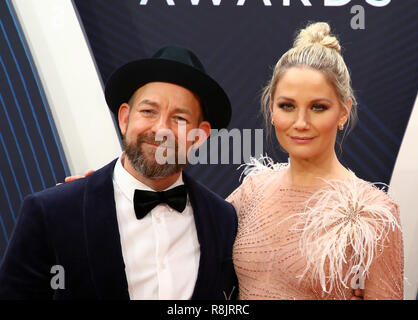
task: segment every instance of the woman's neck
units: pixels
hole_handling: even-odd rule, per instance
[[[324,179],[328,180],[333,179],[344,179],[348,177],[350,172],[340,163],[334,151],[331,156],[326,157],[322,157],[319,159],[303,159],[292,157],[290,157],[290,166],[286,173],[286,179],[289,184],[295,186],[304,186],[308,187],[317,185],[321,183],[320,179]]]

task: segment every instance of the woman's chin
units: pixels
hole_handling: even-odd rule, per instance
[[[314,152],[307,150],[306,151],[302,150],[297,150],[299,151],[295,151],[289,152],[289,154],[290,158],[300,161],[311,161],[319,157],[320,154],[318,152]]]

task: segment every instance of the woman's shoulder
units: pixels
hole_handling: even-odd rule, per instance
[[[250,158],[249,162],[242,165],[238,168],[244,168],[241,174],[240,179],[242,182],[239,187],[232,192],[227,198],[227,201],[231,202],[237,211],[239,212],[243,211],[251,205],[252,206],[259,202],[264,196],[265,191],[274,185],[280,184],[281,174],[288,164],[274,163],[272,159],[267,157],[263,157],[259,159]]]
[[[389,185],[379,182],[369,182],[357,176],[351,170],[345,179],[325,180],[323,186],[313,193],[308,202],[313,211],[323,212],[325,210],[330,213],[342,212],[349,215],[355,214],[357,217],[366,219],[370,218],[393,223],[399,219],[399,207],[393,199],[387,192]]]
[[[369,205],[378,204],[395,209],[397,212],[398,206],[394,200],[388,192],[389,187],[386,183],[380,182],[371,182],[358,177],[352,172],[351,180],[346,188],[352,188],[352,197],[359,198]],[[395,211],[391,213],[396,213]]]
[[[280,181],[280,178],[285,169],[289,168],[289,163],[275,163],[270,157],[265,156],[258,159],[254,158],[250,158],[249,162],[244,164],[239,168],[244,167],[244,168],[241,174],[241,179],[244,175],[244,177],[242,185],[246,185],[250,184],[260,186],[271,183],[272,181],[276,182]]]

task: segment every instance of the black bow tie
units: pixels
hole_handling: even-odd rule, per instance
[[[187,191],[185,185],[181,185],[174,188],[170,189],[166,191],[158,192],[151,191],[135,190],[134,197],[134,206],[135,212],[137,219],[141,219],[147,215],[153,208],[162,203],[166,203],[172,208],[180,212],[184,211],[186,206],[187,198]]]

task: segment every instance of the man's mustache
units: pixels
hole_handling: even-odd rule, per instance
[[[143,134],[139,136],[138,135],[137,144],[138,146],[142,144],[143,143],[147,143],[152,144],[158,146],[160,146],[167,142],[168,138],[165,136],[164,136],[162,141],[160,140],[156,140],[156,135],[154,134]],[[175,141],[175,146],[177,150],[178,147],[178,143],[179,142]],[[167,148],[170,148],[170,146],[167,146]]]

